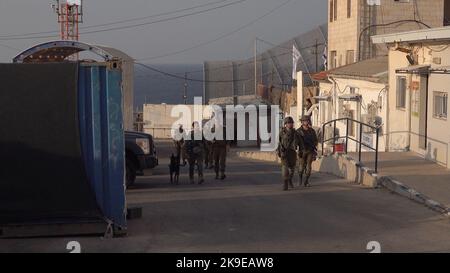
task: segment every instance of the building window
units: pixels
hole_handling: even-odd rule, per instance
[[[338,20],[337,19],[338,5],[338,0],[334,0],[334,21]]]
[[[347,18],[351,18],[352,6],[352,0],[347,0]]]
[[[334,16],[334,0],[330,0],[330,22],[333,22]]]
[[[337,51],[331,51],[330,54],[330,69],[333,69],[337,67]]]
[[[346,64],[351,64],[355,62],[355,51],[353,50],[347,50],[346,57]]]
[[[406,107],[406,87],[407,89],[406,82],[406,78],[404,77],[397,77],[397,82],[396,99],[396,104],[397,108],[400,108],[405,109]]]
[[[442,92],[434,92],[433,96],[434,98],[434,117],[437,118],[443,119],[447,119],[448,109],[448,93]]]

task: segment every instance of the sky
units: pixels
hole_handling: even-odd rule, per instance
[[[80,40],[87,43],[106,45],[120,49],[136,59],[145,59],[177,52],[217,38],[252,21],[280,5],[284,0],[247,0],[241,3],[189,17],[132,28],[99,33],[82,34]],[[254,50],[254,41],[256,37],[278,44],[326,22],[327,12],[327,0],[293,0],[275,12],[259,21],[255,24],[219,41],[179,54],[157,59],[146,60],[147,63],[163,64],[198,63],[208,60],[219,60],[242,59],[251,57]],[[52,0],[0,0],[0,62],[10,62],[14,56],[33,45],[57,38],[50,38],[23,40],[3,40],[2,36],[58,30],[57,19],[51,8]],[[216,0],[84,0],[84,26],[103,24],[158,14],[219,1]],[[169,15],[135,22],[122,23],[113,27],[153,21],[174,16]],[[271,46],[259,44],[257,49],[262,51]],[[237,0],[230,0],[215,6],[223,5]],[[194,12],[190,10],[176,14],[177,15]],[[196,10],[205,10],[213,6],[207,6]]]

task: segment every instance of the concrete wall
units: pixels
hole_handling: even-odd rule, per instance
[[[397,78],[396,69],[403,67],[407,67],[409,65],[406,58],[406,54],[398,51],[390,51],[389,56],[389,151],[405,151],[409,149],[409,118],[410,104],[406,103],[406,109],[397,108],[396,104],[397,102],[396,96],[397,84]],[[407,77],[407,85],[410,83],[410,76],[406,75],[400,75]],[[409,98],[409,88],[407,87],[407,92],[406,97]]]
[[[156,139],[166,139],[171,138],[172,134],[172,130],[177,129],[180,123],[185,129],[190,131],[192,122],[197,121],[202,121],[201,112],[204,111],[203,119],[209,119],[211,116],[211,112],[207,110],[205,106],[185,105],[180,106],[186,109],[185,110],[191,113],[191,116],[186,116],[172,117],[172,110],[178,105],[170,105],[160,104],[156,105],[152,104],[145,104],[143,110],[144,133],[152,134]]]
[[[331,62],[331,51],[337,51],[337,62],[338,66],[345,65],[346,55],[347,50],[354,50],[357,59],[359,49],[358,42],[360,33],[367,24],[363,22],[363,5],[367,5],[367,0],[351,0],[352,4],[352,13],[351,18],[347,18],[347,0],[337,0],[338,4],[338,20],[330,22],[329,18],[330,14],[330,0],[328,0],[328,47],[329,65]],[[432,27],[438,27],[443,26],[444,16],[444,0],[424,0],[410,1],[406,3],[389,0],[381,0],[381,6],[374,7],[372,20],[372,24],[384,24],[401,20],[410,20],[415,18]],[[424,26],[419,25],[415,22],[397,24],[387,27],[377,27],[372,29],[372,35],[400,32],[425,28]],[[380,46],[374,51],[374,55],[385,55],[386,51],[384,47]],[[418,2],[416,11],[414,2]]]
[[[334,0],[328,0],[328,33],[328,63],[330,70],[332,61],[331,56],[331,51],[337,51],[337,58],[336,63],[338,67],[346,64],[346,54],[347,50],[354,50],[357,54],[357,45],[358,35],[360,27],[359,20],[359,0],[352,0],[351,18],[347,18],[347,0],[337,0],[338,5],[337,20],[330,23],[330,1]]]

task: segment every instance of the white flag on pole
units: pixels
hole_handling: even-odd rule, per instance
[[[299,60],[301,56],[301,54],[300,52],[294,44],[293,47],[293,74],[292,79],[296,80],[297,78],[297,65]]]

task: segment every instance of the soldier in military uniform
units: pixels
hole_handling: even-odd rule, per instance
[[[317,151],[318,139],[316,131],[311,127],[311,121],[309,116],[303,116],[301,120],[302,124],[300,128],[297,131],[298,135],[300,138],[302,144],[299,150],[300,168],[299,166],[300,178],[300,187],[302,184],[306,187],[311,187],[309,180],[311,175],[312,169],[312,164],[316,159],[317,155]],[[305,178],[305,180],[302,179]]]
[[[194,184],[194,176],[195,166],[197,166],[199,179],[199,185],[204,183],[203,171],[204,149],[204,142],[203,133],[198,122],[194,122],[192,125],[192,130],[190,133],[190,138],[185,141],[185,145],[186,154],[188,159],[189,167],[189,176],[191,184]]]
[[[281,159],[282,171],[282,176],[284,184],[284,190],[287,191],[289,187],[294,188],[293,181],[292,182],[295,171],[297,162],[297,146],[301,145],[300,140],[296,131],[294,127],[294,121],[292,117],[287,117],[284,121],[284,128],[280,131],[278,150],[277,148],[278,155]]]
[[[205,140],[205,169],[210,169],[214,168],[214,159],[213,142],[211,141]]]
[[[215,140],[213,144],[213,149],[215,166],[216,180],[221,179],[219,180],[224,180],[226,177],[225,173],[226,167],[226,162],[227,154],[229,147],[229,143],[225,140]]]

